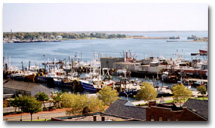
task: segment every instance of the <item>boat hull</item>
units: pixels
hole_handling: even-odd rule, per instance
[[[72,87],[72,83],[71,82],[65,83],[61,81],[55,81],[54,79],[54,85],[60,87]]]
[[[33,75],[26,75],[25,77],[27,80],[28,81],[34,82],[35,74],[31,74]]]
[[[200,54],[207,54],[208,52],[209,51],[203,50],[199,50]]]
[[[82,81],[80,81],[82,87],[85,91],[94,93],[97,92],[97,89],[95,88],[94,87],[91,83],[87,83]]]
[[[119,95],[122,96],[127,96],[128,95],[130,97],[134,97],[132,96],[137,95],[138,91],[139,90],[128,90],[130,91],[123,92],[119,92]]]
[[[37,79],[37,81],[42,82],[47,82],[47,77],[43,76],[38,76]]]
[[[24,76],[16,76],[10,75],[9,78],[13,80],[23,81],[24,80]]]

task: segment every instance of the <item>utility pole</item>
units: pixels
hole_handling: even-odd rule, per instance
[[[127,97],[127,102],[128,100],[128,95],[126,91],[123,92],[125,93]]]
[[[81,53],[81,62],[82,60],[82,51]]]
[[[24,61],[21,62],[22,66],[22,71],[24,71],[23,62]]]
[[[30,69],[30,65],[31,61],[29,61],[29,71]]]

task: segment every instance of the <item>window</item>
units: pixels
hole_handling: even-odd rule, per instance
[[[159,117],[159,121],[162,121],[162,117]]]
[[[151,116],[151,121],[154,121],[154,116]]]

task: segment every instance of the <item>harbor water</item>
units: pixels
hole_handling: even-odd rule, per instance
[[[147,33],[127,33],[127,35],[140,35],[148,37],[160,37],[181,36],[181,42],[167,42],[167,39],[103,39],[81,40],[71,40],[59,42],[23,43],[3,43],[3,53],[4,57],[10,58],[11,65],[21,68],[22,64],[21,65],[22,60],[25,68],[28,66],[29,61],[31,61],[31,65],[37,65],[42,66],[41,63],[45,61],[53,61],[54,58],[63,60],[65,58],[78,56],[80,60],[85,61],[89,61],[93,60],[93,55],[99,52],[100,56],[113,57],[122,57],[122,51],[130,51],[137,56],[137,59],[143,59],[151,56],[158,57],[162,56],[165,58],[175,58],[177,54],[181,54],[185,59],[190,60],[195,58],[191,57],[191,53],[199,52],[199,49],[207,49],[209,43],[205,42],[184,42],[188,36],[195,35],[199,37],[207,37],[209,33],[205,32],[149,32]]]
[[[7,58],[11,66],[22,67],[22,60],[25,68],[26,68],[31,60],[31,65],[36,65],[42,68],[42,63],[45,61],[53,61],[55,57],[58,60],[62,60],[69,57],[72,58],[76,58],[78,57],[80,61],[92,61],[95,53],[100,54],[100,57],[122,57],[122,52],[127,50],[128,51],[130,50],[138,59],[142,59],[147,58],[152,56],[157,57],[171,58],[175,59],[177,54],[181,54],[183,58],[189,60],[196,59],[196,57],[192,57],[190,53],[195,53],[199,52],[199,49],[208,49],[208,43],[198,41],[194,42],[187,42],[187,37],[193,35],[200,37],[208,37],[208,32],[147,32],[142,33],[126,33],[126,35],[139,35],[149,37],[163,37],[180,36],[181,38],[179,42],[167,42],[167,39],[103,39],[81,40],[70,40],[58,42],[54,42],[20,43],[3,43],[3,54],[5,58]],[[70,92],[70,89],[61,88],[55,87],[57,88],[51,88],[52,92],[60,91],[65,92]],[[174,84],[163,83],[157,80],[158,86],[168,86],[170,87]],[[146,81],[146,79],[142,78],[137,78],[141,81]],[[116,76],[112,78],[117,81],[118,79]],[[198,59],[206,59],[208,58],[198,57]],[[129,97],[130,102],[135,99]],[[123,99],[127,99],[127,97],[120,97]],[[138,79],[136,78],[130,78],[133,79]]]

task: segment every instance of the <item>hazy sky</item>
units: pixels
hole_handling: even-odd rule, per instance
[[[199,30],[208,31],[208,4],[76,4],[72,3],[68,4],[14,4],[3,4],[3,31],[8,33],[11,29],[15,32],[20,31],[24,32],[45,31],[155,31],[182,30]]]

